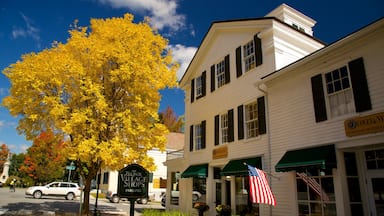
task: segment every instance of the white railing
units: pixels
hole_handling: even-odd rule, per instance
[[[167,160],[170,160],[179,158],[183,158],[184,154],[184,150],[178,150],[176,151],[171,151],[167,152]]]

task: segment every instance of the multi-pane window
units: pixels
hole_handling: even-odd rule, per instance
[[[332,170],[323,170],[311,169],[298,174],[296,182],[297,184],[297,194],[299,215],[317,216],[320,215],[335,216],[337,215],[336,211],[335,194],[333,181]]]
[[[227,143],[228,141],[229,130],[228,125],[229,127],[228,122],[229,124],[228,118],[228,114],[227,113],[220,116],[221,120],[220,126],[221,130],[221,143]]]
[[[225,85],[225,61],[223,60],[217,64],[216,65],[216,71],[217,83],[217,87],[221,87],[221,86]]]
[[[194,148],[195,150],[199,150],[202,149],[202,125],[200,124],[196,125],[195,124],[194,131]]]
[[[202,76],[200,76],[196,78],[196,97],[199,97],[203,95],[203,81]]]
[[[109,172],[105,172],[103,175],[103,184],[108,184],[109,180]]]
[[[366,164],[368,169],[384,169],[384,149],[379,149],[381,150],[375,150],[367,151],[365,152]]]
[[[327,92],[331,114],[332,117],[340,116],[346,114],[354,112],[353,92],[352,92],[349,75],[348,70],[346,66],[345,66],[325,74],[325,77]]]
[[[251,41],[244,45],[243,48],[244,51],[243,56],[244,54],[245,70],[246,72],[254,68],[255,68],[256,64],[255,52],[254,45],[254,40],[251,40]]]
[[[250,138],[258,136],[258,110],[256,101],[245,106],[245,118],[246,134],[246,138]]]

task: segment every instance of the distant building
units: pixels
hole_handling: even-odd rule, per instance
[[[5,163],[4,163],[3,167],[3,171],[0,178],[0,181],[3,185],[6,182],[9,177],[9,167],[11,163],[10,161],[11,157],[11,155],[13,154],[9,153]]]
[[[184,154],[166,161],[168,175],[166,209],[180,209],[184,212],[196,212],[192,205],[195,201],[204,202],[211,208],[206,215],[215,215],[215,207],[219,204],[231,205],[232,214],[246,215],[383,215],[384,153],[384,63],[384,19],[379,20],[327,46],[314,37],[312,29],[316,21],[283,3],[264,18],[233,20],[213,22],[179,84],[186,94],[185,105],[185,141]],[[265,171],[277,202],[276,206],[249,203],[248,172],[244,162]],[[314,189],[304,182],[304,174],[312,177],[319,184]],[[196,191],[202,194],[197,201],[193,197]]]
[[[157,168],[154,172],[150,173],[151,178],[148,188],[149,193],[153,196],[156,201],[160,201],[162,194],[166,192],[167,172],[167,167],[163,164],[166,160],[168,152],[171,152],[183,149],[184,145],[184,134],[180,133],[173,133],[173,132],[166,135],[167,139],[166,150],[163,152],[157,149],[153,149],[147,152],[153,158]],[[105,169],[101,171],[101,174],[99,174],[100,182],[100,189],[105,192],[110,191],[117,191],[118,177],[118,171]]]

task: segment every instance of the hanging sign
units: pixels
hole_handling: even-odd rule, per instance
[[[149,172],[146,170],[141,166],[137,164],[132,164],[125,167],[119,171],[118,182],[118,193],[119,197],[131,199],[146,198],[148,197]]]

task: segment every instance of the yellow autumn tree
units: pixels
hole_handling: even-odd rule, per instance
[[[170,51],[167,47],[168,41],[150,27],[148,20],[138,23],[133,23],[133,17],[130,13],[123,17],[106,19],[91,19],[89,27],[79,27],[76,22],[69,32],[70,36],[66,43],[54,43],[52,47],[40,52],[23,55],[21,61],[11,65],[3,71],[11,83],[10,95],[3,100],[3,105],[10,110],[11,115],[20,116],[18,128],[19,132],[25,134],[28,139],[32,140],[43,131],[51,131],[58,135],[66,136],[66,147],[64,153],[68,158],[75,161],[85,184],[84,195],[83,214],[88,214],[89,208],[89,196],[91,181],[97,174],[100,168],[106,167],[118,170],[131,163],[138,163],[150,171],[154,170],[155,166],[152,159],[145,153],[152,148],[158,148],[163,150],[166,142],[165,136],[168,131],[164,125],[159,123],[158,114],[159,102],[161,98],[159,90],[168,87],[175,87],[177,83],[176,72],[178,65],[172,58]]]

